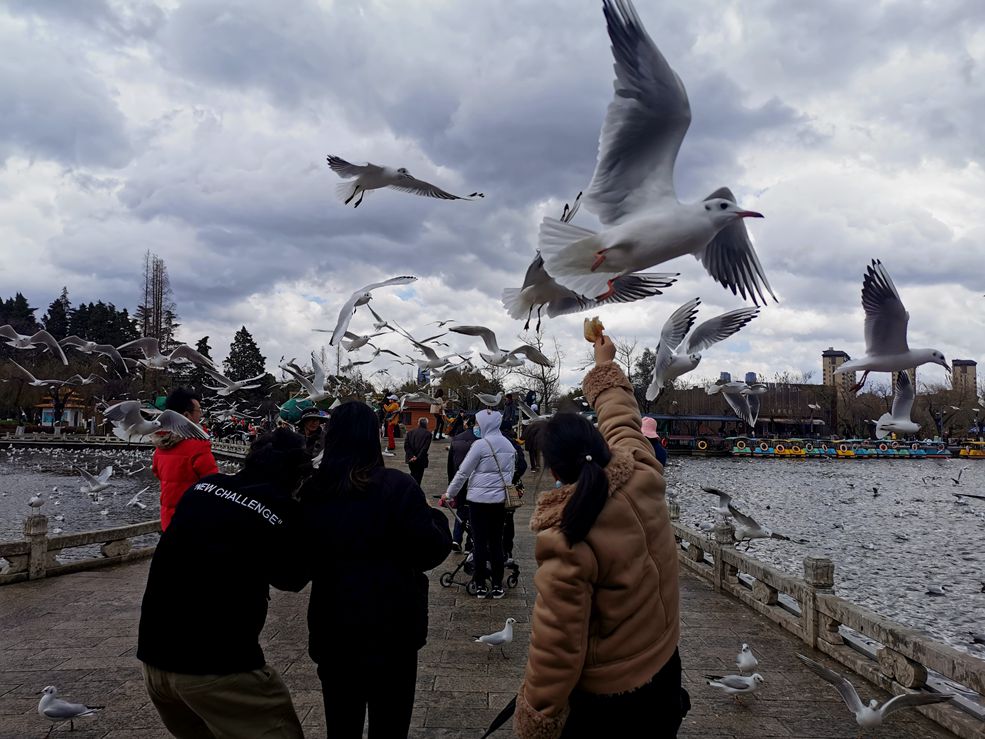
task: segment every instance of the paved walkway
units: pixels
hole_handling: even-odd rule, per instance
[[[0,739],[43,737],[49,724],[37,715],[38,691],[52,683],[66,699],[107,706],[96,717],[76,722],[75,738],[147,739],[168,736],[146,696],[135,655],[138,616],[148,566],[146,562],[0,587]],[[682,656],[693,707],[679,735],[715,739],[727,737],[856,737],[858,729],[834,690],[803,668],[793,655],[804,646],[781,629],[691,576],[682,576]],[[430,642],[420,653],[417,697],[411,737],[477,737],[515,692],[523,675],[533,601],[533,536],[527,528],[531,507],[526,505],[517,515],[517,553],[522,569],[519,585],[499,601],[478,601],[456,586],[442,588],[437,577],[459,561],[456,554],[431,574]],[[267,661],[283,673],[308,736],[327,736],[318,678],[306,653],[307,590],[299,594],[274,592],[263,638]],[[734,656],[742,642],[749,642],[759,659],[766,686],[741,708],[705,684],[703,674],[734,671]],[[895,715],[887,726],[870,736],[918,738],[951,736],[913,712]],[[516,642],[507,649],[509,660],[473,642],[470,635],[500,629],[506,617],[517,618]],[[444,449],[438,449],[424,483],[430,494],[440,492],[444,479]],[[889,696],[857,679],[861,693],[883,699]]]

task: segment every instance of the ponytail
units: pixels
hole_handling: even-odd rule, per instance
[[[601,512],[608,497],[609,481],[604,469],[592,460],[583,464],[573,493],[562,513],[560,527],[570,546],[584,540]]]
[[[575,484],[575,488],[562,513],[560,527],[571,546],[585,539],[603,508],[608,497],[609,483],[605,470],[611,458],[611,454],[602,436],[586,418],[577,413],[558,413],[547,422],[543,442],[543,455],[546,464],[564,484]]]

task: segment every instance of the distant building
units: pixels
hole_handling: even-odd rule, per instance
[[[822,364],[823,384],[828,386],[835,387],[842,393],[849,393],[856,382],[856,372],[848,372],[841,375],[835,375],[835,370],[851,358],[846,352],[830,347],[822,353]]]
[[[974,360],[956,359],[952,361],[952,389],[962,397],[970,401],[977,399],[978,393],[976,371],[977,373],[977,364]]]
[[[910,378],[912,387],[916,390],[917,384],[917,379],[916,381],[917,372],[917,368],[907,369],[906,371]],[[898,372],[893,372],[891,375],[891,392],[895,392],[895,390]]]

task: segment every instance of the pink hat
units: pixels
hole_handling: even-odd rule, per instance
[[[657,424],[656,419],[649,417],[644,417],[642,420],[642,432],[644,436],[651,439],[658,438],[657,429]]]

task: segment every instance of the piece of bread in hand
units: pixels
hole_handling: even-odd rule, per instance
[[[590,319],[586,318],[584,321],[584,325],[583,329],[584,333],[584,338],[589,342],[594,344],[603,333],[604,327],[598,317],[594,317]]]

